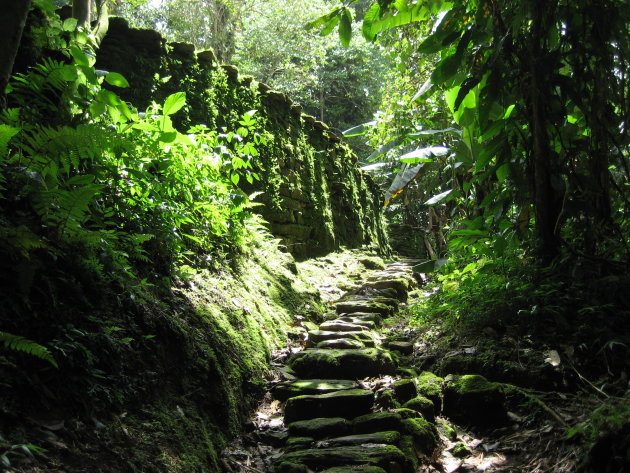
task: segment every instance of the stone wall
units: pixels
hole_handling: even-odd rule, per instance
[[[188,105],[174,116],[174,122],[184,132],[190,125],[202,123],[213,129],[236,130],[240,116],[250,110],[257,110],[258,121],[272,137],[267,144],[260,147],[256,163],[262,177],[252,185],[244,183],[245,192],[263,191],[259,199],[265,204],[257,209],[269,223],[272,233],[282,239],[290,252],[299,258],[324,254],[341,246],[356,247],[367,244],[388,247],[381,207],[382,197],[379,189],[369,176],[358,169],[356,156],[325,124],[303,113],[301,107],[286,96],[251,78],[240,76],[233,66],[219,65],[212,51],[196,53],[192,45],[183,43],[167,43],[156,31],[131,29],[123,19],[112,17],[109,30],[98,52],[96,68],[122,73],[131,84],[131,88],[115,90],[120,96],[142,110],[153,100],[159,103],[172,92],[185,91]]]

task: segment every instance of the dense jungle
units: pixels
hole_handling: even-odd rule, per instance
[[[0,473],[621,473],[630,471],[630,86],[630,3],[619,0],[0,0]]]

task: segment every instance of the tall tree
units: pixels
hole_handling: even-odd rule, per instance
[[[19,46],[26,21],[31,4],[31,0],[0,0],[0,11],[2,11],[2,15],[0,15],[0,49],[0,110],[6,108],[6,90]]]

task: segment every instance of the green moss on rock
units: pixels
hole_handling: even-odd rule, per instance
[[[504,404],[505,396],[500,383],[491,382],[479,375],[465,375],[461,376],[448,376],[444,390],[444,414],[457,421],[471,424],[478,427],[486,427],[502,423],[507,420],[507,412]]]
[[[406,408],[412,409],[420,413],[426,419],[432,423],[435,419],[435,414],[434,405],[432,401],[427,398],[423,396],[417,396],[402,405]]]
[[[433,403],[437,412],[441,411],[442,397],[442,386],[444,382],[444,379],[428,371],[423,371],[417,378],[417,390],[419,394],[431,400]]]
[[[412,436],[416,452],[421,452],[427,456],[431,457],[439,445],[439,436],[435,425],[422,418],[403,419],[404,432]]]

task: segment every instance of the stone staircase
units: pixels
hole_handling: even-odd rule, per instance
[[[439,445],[439,437],[434,423],[434,411],[440,407],[428,398],[419,396],[414,378],[400,379],[394,382],[390,391],[399,405],[405,403],[403,408],[384,410],[385,399],[375,399],[375,391],[363,379],[400,374],[397,367],[399,357],[410,353],[413,347],[409,342],[393,342],[383,347],[378,333],[381,321],[395,312],[401,302],[406,301],[408,292],[415,282],[411,268],[415,262],[408,260],[391,264],[384,270],[371,275],[363,286],[352,295],[346,295],[335,304],[337,318],[322,323],[317,330],[311,330],[308,335],[307,348],[291,356],[287,362],[298,378],[277,384],[272,391],[273,397],[284,403],[284,422],[288,429],[288,435],[281,455],[274,461],[273,472],[278,473],[413,473],[417,469],[421,460],[431,458]]]

